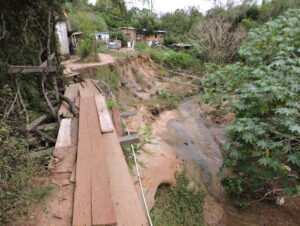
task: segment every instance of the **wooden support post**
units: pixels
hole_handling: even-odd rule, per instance
[[[18,74],[35,73],[43,73],[56,72],[57,70],[57,68],[52,66],[50,67],[32,66],[23,66],[9,65],[8,68],[8,73],[11,74]]]
[[[130,116],[137,115],[137,112],[131,111],[129,112],[122,112],[120,113],[120,117],[125,117]]]
[[[128,146],[130,145],[139,143],[139,138],[138,134],[134,134],[134,135],[125,136],[119,137],[119,141],[122,147],[123,146]]]
[[[113,107],[112,109],[113,121],[116,132],[119,137],[122,135],[122,130],[120,118],[120,114],[118,113],[120,113],[118,108]]]

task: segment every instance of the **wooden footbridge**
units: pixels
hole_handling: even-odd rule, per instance
[[[65,117],[61,122],[56,146],[56,150],[61,149],[68,152],[68,149],[77,148],[77,156],[73,174],[75,185],[72,225],[80,226],[101,225],[124,225],[133,226],[148,225],[147,220],[143,206],[139,199],[134,187],[133,181],[131,176],[121,148],[120,140],[120,132],[120,124],[116,118],[116,129],[106,104],[105,98],[93,80],[85,80],[84,82],[72,84],[66,88],[65,95],[79,110],[79,120],[73,120],[73,115],[66,103],[62,103],[58,113]],[[71,123],[78,123],[78,128],[77,139],[75,142],[71,129],[75,126]],[[121,140],[128,140],[125,136]]]

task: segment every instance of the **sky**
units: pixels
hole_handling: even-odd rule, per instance
[[[154,0],[154,11],[159,14],[167,12],[172,12],[179,8],[182,9],[182,8],[186,8],[190,6],[197,6],[201,12],[205,12],[211,8],[212,8],[213,4],[213,0]],[[131,0],[126,2],[132,2],[127,4],[130,8],[134,6],[141,8],[145,7],[146,8],[149,6],[145,5],[144,5],[137,0]],[[97,1],[95,0],[89,0],[90,3],[94,3]],[[225,3],[228,0],[220,0]]]

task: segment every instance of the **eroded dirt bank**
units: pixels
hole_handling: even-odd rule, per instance
[[[297,218],[295,210],[291,211],[273,204],[255,204],[250,210],[242,212],[233,207],[232,203],[225,201],[222,188],[220,184],[220,178],[216,175],[222,163],[222,153],[221,146],[224,141],[224,134],[223,125],[219,126],[211,122],[206,113],[211,110],[208,106],[200,106],[197,102],[198,97],[193,95],[200,92],[189,84],[198,84],[193,81],[166,73],[149,62],[147,56],[137,56],[105,66],[82,69],[82,76],[102,80],[111,85],[121,111],[137,111],[137,115],[126,119],[130,131],[136,131],[138,127],[143,128],[150,125],[153,129],[153,144],[146,145],[145,149],[152,154],[142,153],[137,157],[146,167],[140,167],[143,187],[150,210],[154,205],[156,192],[159,186],[163,184],[175,185],[176,181],[175,176],[178,171],[186,169],[188,175],[196,187],[205,188],[206,194],[204,209],[204,216],[206,225],[297,225]],[[73,188],[74,184],[70,183],[58,185],[50,181],[50,184],[56,187],[56,193],[43,203],[38,206],[38,213],[34,219],[43,219],[39,222],[51,222],[49,219],[62,225],[69,225],[71,217]],[[132,177],[137,191],[140,195],[140,189],[135,176]],[[56,204],[64,210],[63,214],[57,215]],[[228,117],[220,121],[228,123],[233,117]],[[62,192],[70,186],[70,191],[62,196]],[[70,207],[59,205],[63,202],[68,202]],[[72,167],[70,166],[66,176],[70,176]],[[110,96],[107,91],[107,101],[111,102]],[[271,219],[276,216],[275,220]]]

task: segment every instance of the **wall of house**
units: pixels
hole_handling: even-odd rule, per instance
[[[148,43],[150,41],[156,41],[162,43],[163,43],[164,39],[164,34],[154,34],[152,35],[141,35],[141,40],[139,41],[143,42],[147,42]]]
[[[131,29],[120,29],[122,30],[118,30],[118,32],[122,32],[125,36],[125,38],[127,34],[129,34],[128,39],[129,43],[130,42],[136,41],[136,31]]]
[[[60,53],[63,55],[69,55],[70,53],[69,46],[69,42],[67,32],[67,27],[66,22],[58,22],[56,25],[56,30],[58,37],[60,45]]]
[[[159,33],[157,34],[155,34],[146,36],[146,41],[156,41],[162,43],[163,43],[164,37],[164,35]]]

